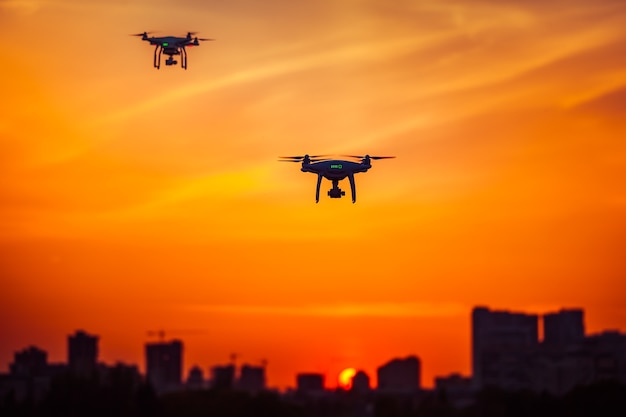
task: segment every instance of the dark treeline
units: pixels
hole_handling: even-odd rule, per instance
[[[564,396],[559,397],[527,391],[511,392],[494,389],[484,390],[477,394],[472,405],[462,409],[454,408],[450,403],[445,392],[429,392],[416,398],[372,394],[363,396],[348,392],[338,392],[313,400],[296,396],[282,396],[276,393],[266,392],[254,394],[233,390],[207,390],[183,391],[157,396],[151,386],[143,382],[139,382],[131,375],[119,370],[110,374],[106,382],[97,377],[81,378],[69,374],[55,377],[44,397],[38,400],[27,399],[17,403],[10,393],[0,401],[0,416],[7,417],[174,417],[338,417],[574,417],[626,417],[626,385],[615,382],[603,382],[575,389]]]
[[[626,385],[611,381],[605,381],[575,388],[564,396],[558,397],[545,393],[537,393],[529,391],[522,391],[510,392],[494,388],[481,391],[476,396],[472,405],[461,409],[455,409],[449,405],[445,392],[435,392],[425,398],[412,410],[393,408],[399,404],[384,405],[379,402],[375,415],[382,417],[402,416],[411,417],[622,417],[626,416]]]

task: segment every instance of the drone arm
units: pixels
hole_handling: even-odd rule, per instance
[[[349,173],[348,176],[350,184],[352,197],[352,202],[355,203],[356,199],[356,191],[354,175],[353,173]]]
[[[319,199],[320,187],[322,179],[322,175],[321,172],[318,176],[316,190],[316,203],[318,203]]]

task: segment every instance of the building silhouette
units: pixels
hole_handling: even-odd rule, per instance
[[[494,385],[509,389],[519,389],[522,384],[520,376],[510,370],[517,370],[525,360],[525,356],[529,349],[535,348],[538,343],[538,316],[533,314],[517,313],[506,311],[492,311],[485,307],[475,307],[472,312],[472,361],[473,383],[476,390],[489,385]]]
[[[180,340],[173,340],[168,342],[147,343],[145,347],[146,359],[146,378],[152,385],[157,393],[161,393],[178,390],[181,388],[182,375],[183,345]]]
[[[82,330],[77,330],[74,335],[68,335],[68,363],[70,371],[75,374],[81,376],[86,377],[93,374],[97,370],[98,352],[98,336],[91,335]]]
[[[9,364],[9,375],[0,375],[0,403],[10,392],[14,396],[15,400],[19,402],[29,398],[36,402],[42,399],[49,388],[51,379],[55,371],[59,370],[59,366],[51,367],[47,360],[47,352],[34,346],[29,347],[14,353],[14,361]],[[61,369],[65,370],[67,369],[64,365]]]
[[[622,333],[616,330],[608,330],[603,332],[586,337],[583,345],[585,353],[592,356],[593,370],[593,377],[594,381],[605,380],[616,380],[622,383],[626,384],[626,333]]]
[[[472,385],[472,379],[453,372],[452,374],[435,378],[435,391],[445,398],[447,403],[456,408],[462,408],[472,404],[473,400],[474,392]]]
[[[396,358],[377,368],[378,384],[378,390],[381,391],[396,393],[410,393],[419,391],[421,387],[421,360],[416,356],[409,356],[403,359]]]
[[[205,388],[205,382],[203,372],[201,368],[197,366],[193,366],[190,370],[186,382],[186,388],[193,390],[199,390]]]
[[[352,377],[351,391],[359,393],[367,393],[371,391],[370,378],[364,371],[360,370],[355,373],[353,379]]]
[[[585,331],[583,319],[584,313],[582,309],[563,309],[558,312],[543,314],[543,324],[544,332],[543,343],[551,345],[558,345],[562,346],[576,344],[582,342],[585,336]]]
[[[34,377],[44,375],[47,371],[48,364],[47,359],[47,352],[34,346],[31,346],[21,351],[15,352],[14,357],[14,362],[9,365],[10,374],[16,377]]]
[[[211,387],[217,389],[230,389],[234,388],[235,380],[235,376],[236,370],[234,364],[230,364],[228,365],[218,365],[211,368]]]
[[[560,397],[578,386],[583,386],[602,381],[612,380],[626,383],[626,335],[617,331],[608,331],[598,334],[586,336],[584,332],[584,313],[582,309],[565,309],[543,315],[544,339],[541,343],[536,338],[536,326],[539,316],[488,310],[482,306],[473,310],[472,328],[473,364],[474,368],[473,383],[475,389],[493,386],[509,391],[522,390],[530,390],[536,392],[547,392]]]
[[[296,377],[296,391],[304,393],[310,393],[323,392],[325,379],[324,375],[319,373],[299,373]]]
[[[266,389],[266,382],[265,367],[261,366],[253,366],[245,364],[241,368],[237,386],[239,389],[251,392],[256,392],[261,391]]]

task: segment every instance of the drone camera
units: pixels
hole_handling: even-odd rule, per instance
[[[342,189],[336,188],[338,189],[330,189],[328,192],[328,196],[330,196],[332,198],[340,198],[343,196],[345,196],[345,191],[340,190]]]
[[[170,58],[168,59],[167,59],[165,63],[167,63],[165,64],[169,66],[172,65],[176,65],[177,63],[177,61],[171,58]]]

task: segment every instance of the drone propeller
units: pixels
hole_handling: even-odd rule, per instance
[[[367,155],[363,156],[351,155],[342,155],[342,156],[360,159],[365,159],[367,158],[375,160],[384,159],[388,159],[395,158],[395,156],[373,156]]]
[[[147,35],[152,33],[154,32],[142,32],[144,33],[130,34],[129,36],[146,37],[147,37]]]
[[[198,32],[196,31],[189,31],[186,36],[188,40],[191,40],[194,35],[198,34]],[[202,38],[194,37],[194,41],[209,41],[214,40],[216,39],[206,38]]]
[[[279,161],[284,162],[295,162],[297,163],[307,161],[310,163],[313,162],[318,162],[330,160],[328,158],[324,158],[328,155],[305,155],[303,156],[288,156],[280,157]]]
[[[190,40],[187,41],[191,43],[188,43],[187,46],[198,46],[200,45],[199,41],[212,41],[216,39],[206,38],[197,38],[197,37],[193,39],[193,42]]]
[[[318,162],[329,161],[330,159],[323,158],[319,159],[318,159],[313,158],[308,160],[308,163]],[[300,163],[305,161],[303,160],[296,160],[282,159],[277,160],[280,162],[289,162]]]
[[[327,155],[304,155],[302,156],[281,156],[278,158],[291,159],[296,159],[296,160],[300,159],[300,160],[308,157],[309,158],[319,158],[329,156]]]

